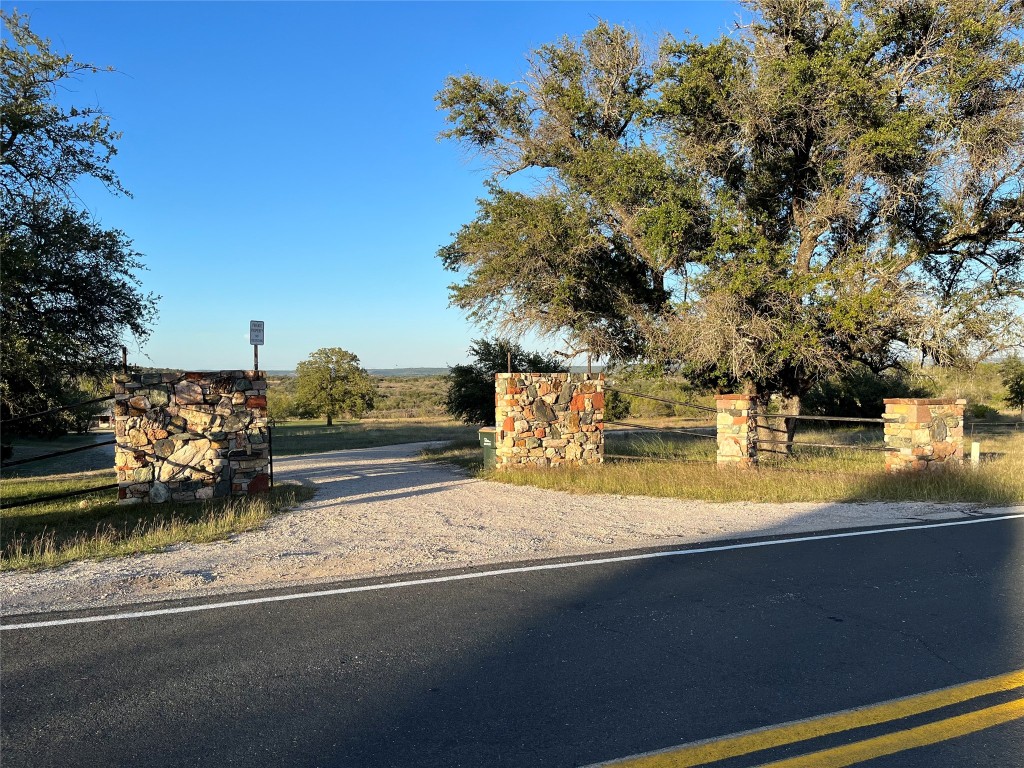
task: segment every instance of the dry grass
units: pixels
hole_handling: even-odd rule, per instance
[[[96,559],[158,551],[170,545],[185,542],[209,542],[260,526],[272,515],[311,497],[315,491],[301,486],[282,485],[265,495],[214,500],[200,504],[141,504],[128,506],[118,505],[112,491],[103,491],[73,498],[22,506],[0,512],[0,570],[48,568],[83,559]],[[111,472],[95,472],[82,475],[27,479],[6,479],[0,484],[5,502],[32,498],[103,484],[111,479]]]
[[[667,434],[642,433],[608,434],[607,452],[631,456],[635,459],[609,460],[601,466],[484,473],[481,468],[480,449],[465,445],[429,454],[431,458],[448,460],[476,470],[480,477],[516,485],[526,485],[565,492],[664,497],[723,502],[835,502],[894,501],[971,502],[992,505],[1024,504],[1024,436],[1019,433],[980,434],[984,460],[979,468],[910,475],[885,475],[882,452],[803,448],[791,459],[764,458],[757,471],[718,470],[714,462],[715,440]],[[797,440],[831,442],[842,440],[868,445],[877,444],[870,429],[803,433]]]

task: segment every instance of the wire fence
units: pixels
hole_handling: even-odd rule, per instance
[[[848,417],[819,415],[809,414],[764,413],[758,412],[757,416],[760,418],[770,419],[801,420],[823,422],[869,423],[872,424],[886,424],[886,418]]]
[[[1020,432],[1024,431],[1024,421],[1010,422],[974,421],[967,421],[965,424],[965,430],[972,438],[975,434],[976,430],[987,433],[1012,432]]]
[[[892,449],[883,442],[881,426],[891,422],[892,418],[838,416],[757,411],[750,414],[757,433],[757,444],[764,458],[789,456],[810,449],[825,451],[884,452]],[[964,420],[964,441],[969,443],[988,438],[1024,433],[1024,420],[1008,421],[978,420]],[[717,439],[717,430],[713,426],[703,430],[698,427],[656,426],[612,418],[604,423],[621,428],[621,432],[662,433],[670,436]],[[642,445],[639,454],[605,452],[605,457],[614,460],[692,463],[710,463],[715,457],[699,458],[683,455],[658,455],[659,451],[671,453],[674,449],[686,454],[678,446]],[[708,413],[717,413],[717,409],[701,404],[610,387],[605,387],[608,392]],[[793,432],[795,423],[811,425],[819,422],[821,429],[812,429],[810,436],[823,439],[795,440]],[[795,467],[786,467],[773,463],[773,468],[797,471]],[[856,426],[864,427],[863,431],[849,429]],[[618,431],[609,434],[622,434]]]
[[[831,449],[842,449],[876,451],[885,451],[890,449],[886,446],[882,445],[868,445],[853,443],[824,443],[804,441],[768,440],[758,439],[757,445],[779,445],[797,447],[811,447]]]
[[[622,432],[665,433],[690,437],[715,439],[715,434],[691,428],[674,426],[662,426],[658,427],[634,422],[617,420],[605,420],[605,424],[622,428]],[[694,410],[699,412],[716,413],[717,409],[697,403],[682,401],[606,386],[605,391],[627,396]],[[605,458],[623,461],[708,464],[707,459],[698,459],[681,456],[661,456],[644,454],[638,455],[619,453],[610,453],[606,451]]]
[[[665,427],[657,427],[629,422],[615,421],[605,421],[606,425],[620,426],[629,429],[645,431],[666,432],[682,434],[703,438],[708,438],[715,439],[716,435],[680,427],[667,426]]]
[[[59,500],[105,490],[117,488],[119,483],[113,483],[72,491],[12,501],[0,500],[0,510]],[[24,458],[0,462],[0,470],[46,460],[56,457],[64,456],[115,444],[117,440],[109,440]],[[112,400],[114,400],[114,394],[69,405],[56,407],[48,410],[5,420],[0,423],[0,429],[8,429],[10,425],[23,422]]]
[[[19,423],[38,418],[103,402],[114,399],[114,394],[77,403],[52,408],[48,410],[4,420],[0,423],[0,429],[6,429],[12,424]]]
[[[850,442],[800,441],[791,439],[790,426],[794,421],[848,426],[859,425],[874,427],[885,424],[887,420],[881,417],[856,417],[803,414],[771,413],[762,411],[752,414],[756,430],[762,435],[757,439],[758,446],[764,446],[767,453],[789,453],[798,448],[812,448],[832,450],[883,451],[888,450],[885,445]],[[607,420],[606,424],[621,427],[625,429],[685,435],[698,438],[717,439],[717,431],[699,431],[683,427],[669,426],[658,427],[619,420]],[[606,386],[605,391],[709,413],[717,413],[718,409],[698,403],[678,400]],[[664,458],[605,453],[607,458],[631,460],[701,461],[679,457]],[[764,434],[783,437],[781,439],[765,439]]]
[[[0,468],[7,468],[40,461],[56,457],[68,455],[101,447],[116,444],[116,440],[109,440],[77,447],[11,461],[7,461],[0,464]]]
[[[33,456],[0,462],[0,469],[6,469],[114,445],[129,451],[137,450],[133,446],[119,444],[115,438]],[[77,490],[13,501],[0,498],[0,510],[64,499],[100,491],[119,488],[119,483],[112,483]],[[21,423],[62,412],[81,408],[113,400],[116,396],[109,395],[77,403],[52,408],[47,410],[2,421],[0,427],[5,430],[12,424]],[[216,478],[220,477],[220,473],[192,465],[182,464],[164,456],[160,463]],[[273,431],[274,421],[270,420],[267,425],[268,467],[270,488],[274,488],[273,447]]]

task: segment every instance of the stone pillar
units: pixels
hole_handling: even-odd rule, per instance
[[[206,373],[165,374],[153,373],[114,375],[115,412],[115,459],[121,503],[203,500],[222,496],[250,494],[269,490],[269,446],[267,438],[266,382],[261,371],[222,371]]]
[[[897,398],[885,400],[884,425],[884,438],[887,448],[885,455],[885,472],[941,470],[949,466],[960,466],[963,462],[963,416],[966,399],[939,399]]]
[[[756,409],[756,401],[752,395],[716,395],[717,417],[717,467],[756,468],[758,463],[755,417]]]
[[[525,466],[551,466],[596,464],[604,461],[604,375],[556,373],[513,373],[496,375],[495,411],[497,432],[496,441],[496,469],[501,470]]]

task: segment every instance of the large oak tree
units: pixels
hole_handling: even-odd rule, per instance
[[[451,126],[444,134],[487,157],[494,174],[474,220],[463,226],[438,256],[463,279],[452,287],[452,302],[478,319],[514,329],[560,334],[612,360],[643,359],[682,367],[692,376],[796,400],[817,381],[858,366],[885,371],[913,354],[942,363],[960,363],[1020,342],[1024,184],[1024,5],[1006,0],[855,0],[838,4],[817,0],[758,0],[745,4],[749,20],[713,43],[664,38],[653,61],[645,57],[642,42],[625,29],[600,23],[579,41],[564,39],[533,52],[524,81],[507,85],[470,74],[449,78],[437,99]],[[541,180],[530,193],[504,181],[525,172]]]

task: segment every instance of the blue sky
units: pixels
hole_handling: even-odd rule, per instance
[[[447,287],[457,276],[444,272],[434,252],[473,214],[487,174],[482,165],[454,143],[435,140],[444,125],[433,99],[448,75],[470,72],[510,82],[522,77],[527,52],[564,35],[577,38],[599,18],[633,27],[652,45],[663,32],[710,39],[727,30],[741,11],[736,4],[720,2],[411,2],[111,2],[6,2],[29,16],[34,30],[80,60],[117,69],[73,84],[67,103],[102,105],[123,135],[114,166],[134,198],[116,198],[91,184],[80,184],[81,198],[105,226],[123,229],[144,255],[143,289],[160,295],[160,318],[143,350],[130,347],[131,360],[140,364],[199,369],[247,367],[253,360],[247,332],[250,318],[266,321],[266,344],[260,351],[261,368],[289,369],[317,348],[337,345],[357,354],[368,369],[463,363],[469,341],[483,333],[448,304]]]

